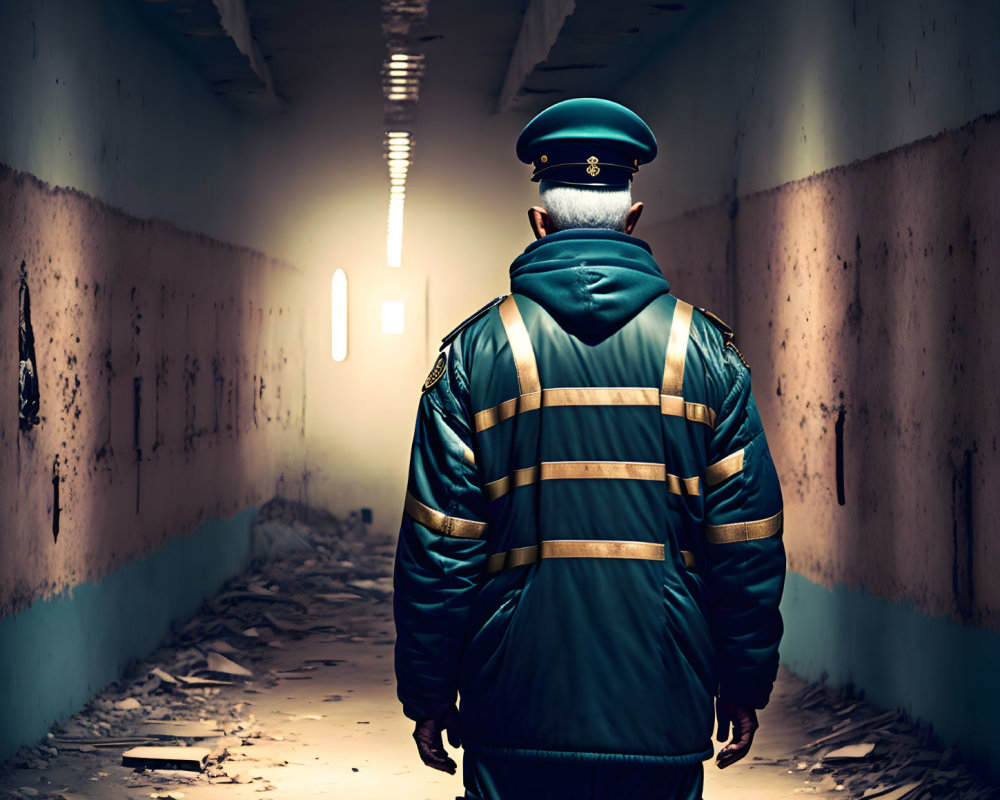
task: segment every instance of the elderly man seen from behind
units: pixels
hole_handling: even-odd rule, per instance
[[[404,713],[416,722],[415,740],[426,765],[454,773],[441,737],[463,747],[466,797],[511,800],[570,798],[702,798],[702,760],[712,757],[713,700],[722,742],[717,764],[723,768],[746,755],[775,677],[782,626],[778,608],[785,569],[780,488],[751,390],[749,371],[725,323],[675,297],[645,243],[631,235],[643,207],[629,196],[632,175],[657,152],[647,125],[628,109],[607,100],[581,99],[555,104],[522,131],[516,151],[540,182],[541,204],[528,212],[536,239],[510,266],[511,294],[487,306],[446,337],[419,403],[395,573],[396,671]]]

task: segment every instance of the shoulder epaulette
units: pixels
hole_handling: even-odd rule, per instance
[[[724,340],[729,341],[734,337],[734,332],[732,328],[712,312],[704,308],[698,307],[698,311],[702,313],[720,332],[723,336]]]
[[[742,353],[736,345],[734,339],[735,334],[732,328],[713,313],[704,308],[698,307],[698,311],[721,333],[725,345],[732,348],[745,366],[749,369],[749,365]]]
[[[469,325],[487,313],[493,307],[505,299],[508,295],[502,295],[489,302],[480,309],[463,321],[443,338],[439,350],[443,350]]]

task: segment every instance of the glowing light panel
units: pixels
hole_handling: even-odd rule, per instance
[[[405,184],[412,153],[413,145],[411,134],[405,131],[386,131],[385,154],[390,180],[390,191],[387,232],[387,264],[391,267],[402,267],[402,243]]]
[[[404,333],[404,301],[382,301],[382,333],[389,335],[398,335]]]
[[[332,357],[335,362],[344,361],[347,355],[347,282],[346,275],[343,269],[337,269],[334,274],[332,280]]]

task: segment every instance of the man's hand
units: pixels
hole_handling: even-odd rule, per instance
[[[717,755],[717,766],[721,769],[729,766],[745,757],[750,749],[758,723],[755,710],[751,707],[736,705],[718,698],[716,704],[718,726],[717,741],[724,742],[729,738],[730,725],[732,725],[732,740]]]
[[[447,737],[450,745],[458,748],[461,744],[461,726],[460,719],[457,709],[453,706],[439,719],[427,719],[417,723],[413,736],[416,742],[421,759],[426,766],[452,774],[456,774],[457,766],[454,760],[449,757],[443,746],[441,732],[447,729]]]

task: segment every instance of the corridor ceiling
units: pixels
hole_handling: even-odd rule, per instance
[[[477,82],[476,90],[500,112],[514,108],[530,113],[558,100],[581,95],[609,95],[641,67],[644,61],[669,45],[673,35],[711,0],[688,0],[670,3],[647,0],[282,0],[133,0],[170,45],[192,63],[216,93],[224,96],[237,107],[265,110],[320,102],[337,96],[338,87],[366,68],[378,70],[387,51],[387,35],[393,38],[393,46],[451,62],[439,73]],[[383,26],[385,12],[417,13],[418,23],[393,32]],[[470,55],[482,63],[469,65]]]

